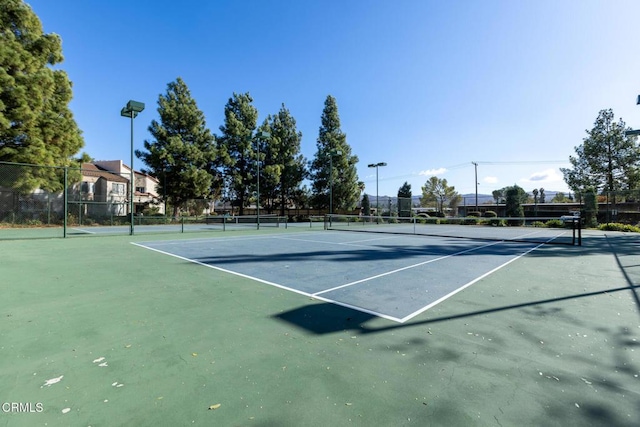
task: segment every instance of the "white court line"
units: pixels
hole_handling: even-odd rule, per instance
[[[444,301],[454,295],[493,273],[518,259],[539,248],[546,243],[542,243],[509,260],[501,265],[478,277],[464,285],[456,289],[450,293],[444,296],[439,299],[409,315],[399,320],[401,324],[420,314],[438,304]]]
[[[137,243],[129,242],[134,245],[216,270],[252,280],[319,300],[369,314],[399,323],[403,323],[420,314],[438,304],[509,264],[546,244],[558,236],[554,236],[547,241],[529,249],[490,271],[478,277],[437,300],[403,318],[399,318],[357,306],[330,299],[321,295],[325,293],[371,280],[452,257],[502,243],[509,243],[509,240],[494,242],[419,263],[349,283],[315,293],[310,293],[245,274],[211,265]],[[227,240],[242,239],[247,240],[269,238],[284,239],[279,236],[236,236],[236,237],[223,238]],[[180,241],[167,241],[166,244],[179,244],[196,240],[221,240],[219,239],[192,239]],[[322,243],[337,244],[334,242],[327,242],[310,240],[294,239],[315,243]],[[146,242],[150,244],[156,244],[160,242]],[[382,240],[382,238],[369,240]]]
[[[173,257],[216,270],[241,277],[252,280],[305,296],[318,300],[334,304],[390,320],[397,322],[401,322],[398,318],[371,310],[333,300],[319,296],[315,296],[307,292],[292,288],[252,276],[226,269],[201,262],[147,246],[146,245],[134,242],[129,242],[133,245],[156,252]]]
[[[393,316],[386,314],[377,312],[373,310],[368,309],[358,306],[341,302],[320,296],[310,295],[312,299],[320,300],[326,302],[347,308],[357,311],[373,315],[382,318],[401,323],[403,322],[403,320]]]
[[[462,254],[470,252],[498,244],[504,242],[493,242],[484,245],[462,251],[425,261],[390,271],[366,278],[321,291],[316,293],[312,294],[314,297],[322,294],[368,281],[376,279],[382,277],[400,272],[406,270],[424,265],[445,259]]]
[[[139,247],[143,248],[190,262],[196,264],[214,269],[220,271],[241,277],[257,281],[266,284],[290,291],[307,296],[311,296],[311,294],[292,288],[288,287],[252,276],[230,270],[215,266],[211,265],[175,254],[150,247],[134,242],[130,242],[130,243]]]

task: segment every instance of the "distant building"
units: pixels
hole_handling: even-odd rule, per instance
[[[86,214],[125,216],[129,214],[129,204],[131,168],[118,159],[109,161],[96,161],[92,163],[82,163],[82,180],[79,186],[80,199],[95,202],[86,204]],[[134,170],[134,213],[140,214],[147,208],[152,207],[157,209],[159,214],[164,214],[164,206],[157,192],[158,180],[153,176]]]

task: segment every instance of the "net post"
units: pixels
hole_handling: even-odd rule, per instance
[[[184,233],[184,216],[182,216],[181,219],[181,233]]]
[[[578,218],[578,246],[582,246],[582,237],[581,233],[582,225],[582,217]]]

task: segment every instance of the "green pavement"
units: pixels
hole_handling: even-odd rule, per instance
[[[194,235],[126,236],[0,241],[0,426],[403,426],[637,426],[640,414],[640,235],[586,231],[582,247],[545,246],[523,257],[404,324],[378,318],[131,245],[131,241],[198,238]],[[309,232],[304,229],[260,230],[261,234]],[[223,234],[246,235],[256,230]]]

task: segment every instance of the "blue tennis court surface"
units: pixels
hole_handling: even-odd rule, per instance
[[[133,244],[194,263],[255,280],[267,284],[399,322],[405,322],[540,246],[532,243],[516,242],[486,242],[454,238],[440,238],[416,236],[365,234],[326,231],[251,236],[146,242]]]

